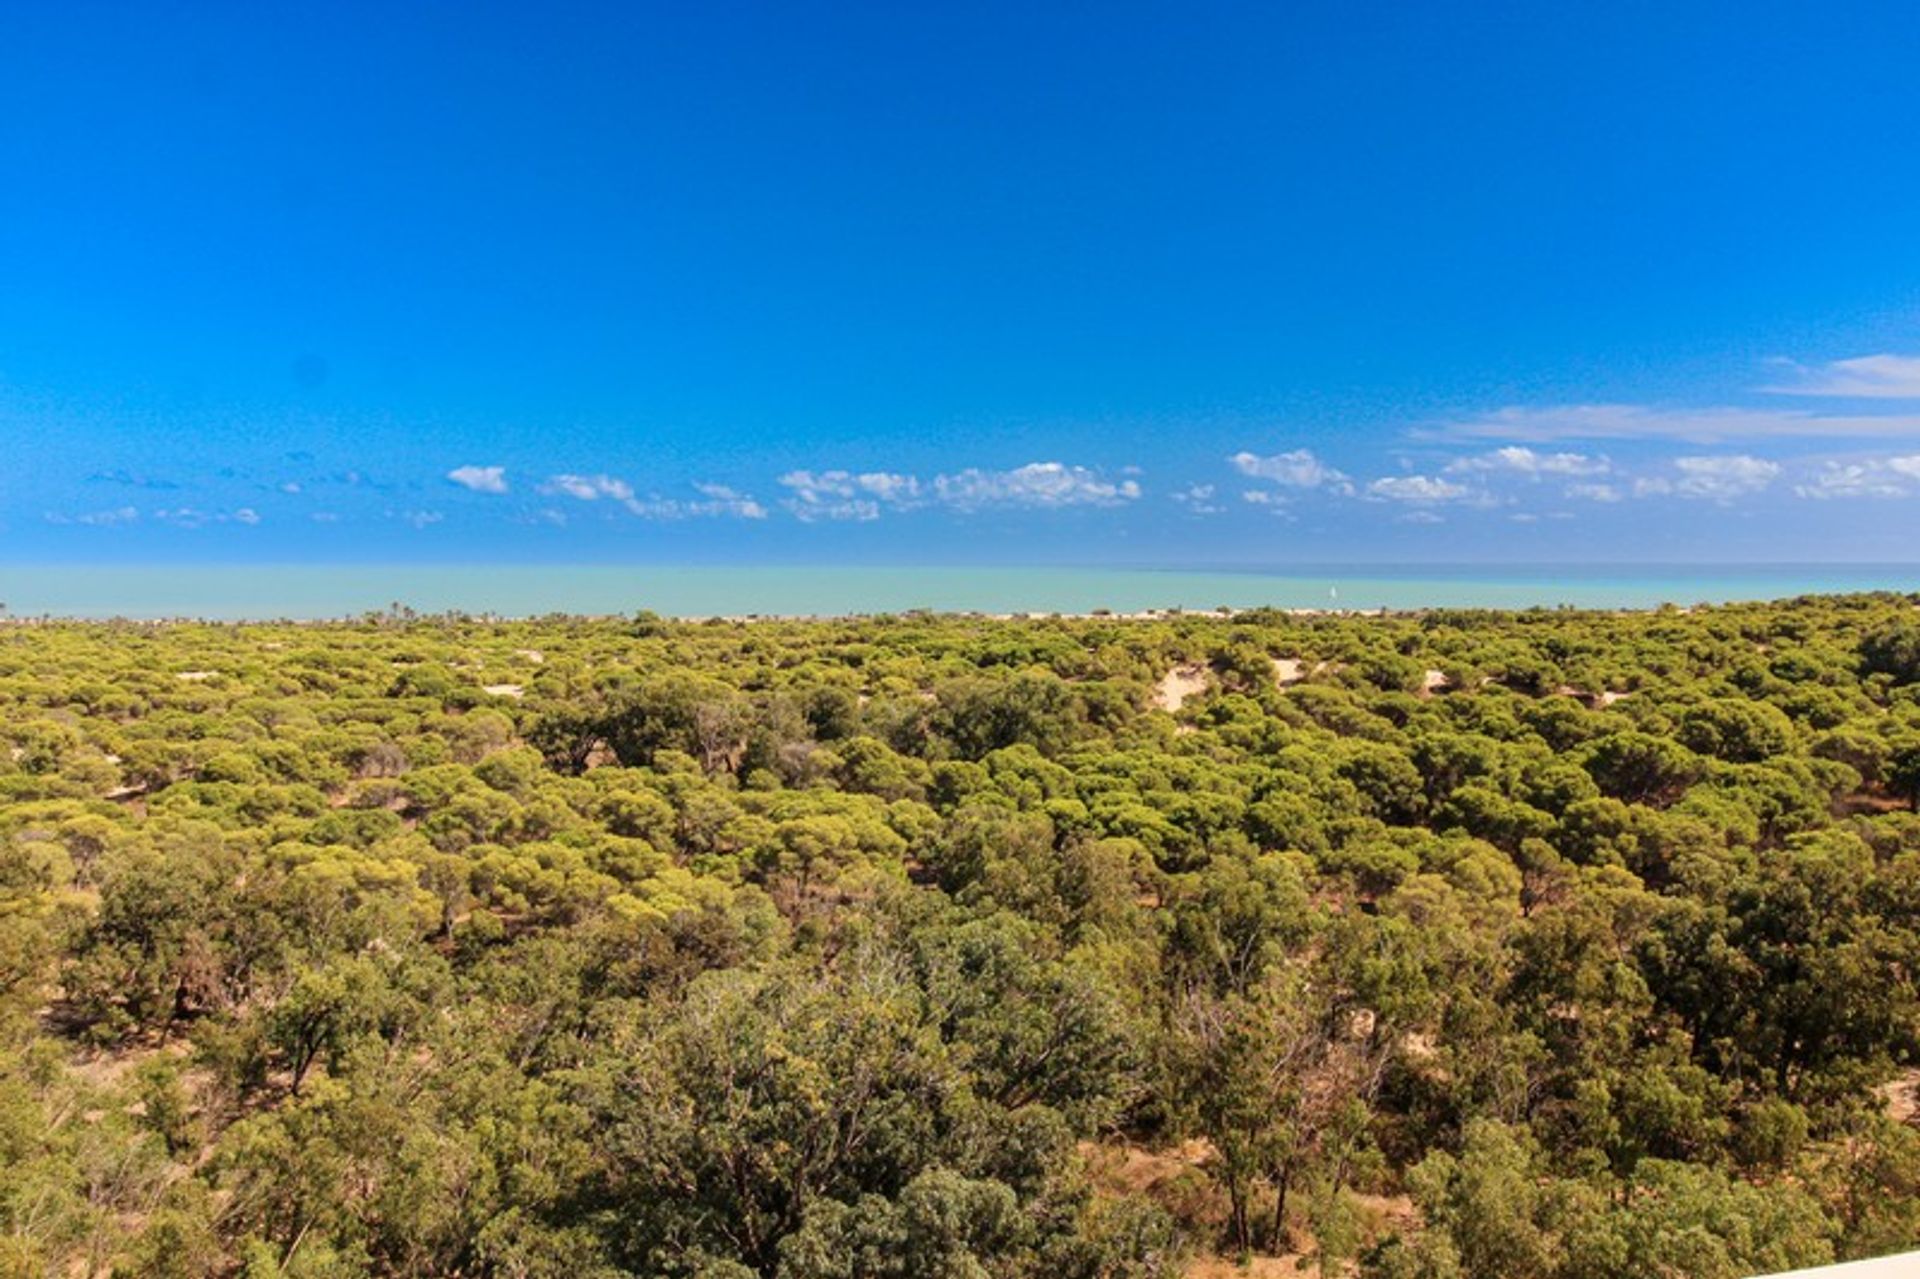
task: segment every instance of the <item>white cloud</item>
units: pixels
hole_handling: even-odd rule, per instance
[[[753,498],[728,486],[714,483],[697,483],[693,486],[703,500],[689,501],[654,496],[643,501],[635,499],[624,502],[630,511],[645,518],[662,519],[714,518],[765,519],[768,513],[765,507]]]
[[[603,473],[588,475],[565,473],[551,476],[537,490],[546,496],[567,496],[583,502],[596,502],[604,498],[620,506],[635,517],[654,520],[675,520],[695,518],[718,518],[765,519],[768,513],[766,508],[751,496],[718,483],[697,483],[692,486],[701,496],[699,500],[672,499],[653,492],[642,498],[625,479]],[[550,523],[559,522],[549,513],[541,517]]]
[[[151,515],[158,521],[178,527],[197,529],[208,525],[236,523],[247,526],[259,525],[262,517],[252,508],[239,508],[231,512],[213,512],[191,507],[182,506],[177,508],[154,510]]]
[[[1525,446],[1505,446],[1487,453],[1458,459],[1448,465],[1447,470],[1453,473],[1502,472],[1537,478],[1543,476],[1582,477],[1602,475],[1612,472],[1612,464],[1608,458],[1571,452],[1541,453]]]
[[[1246,451],[1234,454],[1228,460],[1240,474],[1271,481],[1288,488],[1315,489],[1323,487],[1339,493],[1350,494],[1353,490],[1349,477],[1319,460],[1309,449],[1303,448],[1270,455],[1259,455]]]
[[[861,491],[890,504],[902,506],[918,502],[921,497],[921,485],[918,479],[910,475],[881,472],[868,472],[854,477],[855,483]]]
[[[829,521],[869,522],[878,519],[882,513],[880,504],[870,499],[856,499],[816,500],[790,499],[782,504],[791,513],[804,522]]]
[[[807,470],[794,470],[779,477],[778,483],[796,492],[805,501],[819,501],[837,497],[851,497],[856,490],[852,473],[842,470],[832,470],[818,473]]]
[[[463,465],[448,472],[445,478],[450,482],[475,492],[491,494],[505,494],[509,488],[505,475],[505,467],[496,465],[491,466]]]
[[[1723,406],[1684,408],[1626,404],[1591,404],[1552,406],[1509,406],[1474,416],[1422,425],[1413,432],[1418,437],[1457,440],[1506,440],[1529,443],[1575,440],[1627,439],[1672,440],[1696,444],[1779,438],[1920,438],[1920,414],[1835,414],[1783,409],[1753,409]]]
[[[444,514],[436,511],[423,511],[415,510],[401,513],[399,518],[417,530],[426,528],[443,522],[445,518]]]
[[[1916,490],[1908,482],[1920,481],[1920,454],[1863,460],[1826,461],[1816,475],[1806,482],[1795,486],[1794,493],[1800,497],[1816,499],[1879,498],[1896,498],[1908,496]]]
[[[1244,502],[1265,509],[1270,515],[1290,521],[1294,519],[1288,497],[1270,490],[1245,490],[1240,495]]]
[[[1819,500],[1857,498],[1895,498],[1905,496],[1908,490],[1894,478],[1890,478],[1882,463],[1847,463],[1827,462],[1814,478],[1793,488],[1797,496]]]
[[[859,477],[845,470],[831,470],[819,473],[797,469],[781,476],[777,482],[794,494],[782,505],[805,523],[823,520],[864,522],[880,518],[881,502],[870,496],[858,496],[864,492],[873,492],[890,503],[899,505],[917,498],[920,483],[912,477],[880,473]],[[871,487],[862,481],[872,481]]]
[[[1182,505],[1195,514],[1219,514],[1225,509],[1215,502],[1216,486],[1209,484],[1193,484],[1184,489],[1176,491],[1170,495],[1174,502]]]
[[[1110,481],[1089,468],[1053,462],[1035,462],[1011,470],[989,471],[974,468],[934,478],[932,489],[937,500],[960,511],[970,511],[991,506],[1058,508],[1077,506],[1115,506],[1138,499],[1142,490],[1137,480]]]
[[[1053,462],[1035,462],[1010,470],[992,471],[975,468],[938,476],[925,483],[913,475],[885,472],[854,473],[843,470],[794,470],[780,477],[779,483],[793,494],[783,505],[801,520],[873,520],[885,510],[907,510],[935,503],[964,513],[992,506],[1047,508],[1120,505],[1140,498],[1142,489],[1134,479],[1112,480],[1089,468]]]
[[[1882,353],[1828,362],[1818,366],[1808,367],[1787,362],[1793,373],[1793,381],[1760,388],[1774,394],[1834,397],[1920,399],[1920,357]]]
[[[816,471],[794,470],[779,477],[778,483],[794,494],[782,505],[803,521],[870,521],[879,517],[883,505],[903,510],[922,504],[922,485],[915,476],[885,472],[854,473],[843,470]]]
[[[1765,490],[1783,469],[1778,463],[1747,455],[1676,457],[1671,463],[1678,477],[1650,476],[1635,480],[1635,496],[1671,496],[1725,502]]]
[[[70,516],[55,512],[47,512],[44,517],[48,523],[60,525],[79,525],[95,527],[111,527],[136,522],[139,518],[139,511],[130,504],[121,507]]]
[[[1586,500],[1604,503],[1612,503],[1621,501],[1624,495],[1616,485],[1608,483],[1578,483],[1568,485],[1564,491],[1567,498]]]
[[[1366,487],[1365,493],[1371,497],[1418,504],[1427,504],[1465,499],[1472,495],[1472,489],[1436,476],[1417,475],[1383,477],[1370,482]]]
[[[566,473],[552,476],[538,489],[544,495],[564,495],[583,501],[594,501],[606,496],[621,503],[633,500],[634,492],[631,486],[621,479],[603,473],[591,476]]]
[[[1445,522],[1444,517],[1428,509],[1420,508],[1405,512],[1396,518],[1397,522],[1410,524],[1427,525],[1437,525]]]

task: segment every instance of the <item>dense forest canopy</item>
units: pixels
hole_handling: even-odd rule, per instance
[[[331,625],[11,623],[0,628],[0,1276],[392,1276],[1144,1279],[1245,1257],[1289,1257],[1285,1271],[1399,1279],[1731,1278],[1920,1243],[1920,1133],[1910,1126],[1920,950],[1920,610],[1886,594],[1663,612],[988,619],[924,615],[837,621],[495,620],[388,613]]]

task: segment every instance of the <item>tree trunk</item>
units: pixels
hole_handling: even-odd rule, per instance
[[[1270,1231],[1269,1250],[1274,1256],[1286,1253],[1290,1242],[1286,1219],[1286,1210],[1291,1178],[1292,1164],[1290,1159],[1273,1174],[1275,1189],[1275,1202]]]
[[[1248,1206],[1246,1200],[1246,1189],[1239,1178],[1232,1178],[1228,1185],[1231,1209],[1230,1214],[1234,1241],[1237,1252],[1243,1256],[1251,1252],[1252,1244]]]

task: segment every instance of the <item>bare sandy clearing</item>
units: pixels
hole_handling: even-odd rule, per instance
[[[1170,712],[1177,712],[1187,699],[1204,693],[1208,686],[1207,669],[1199,664],[1187,664],[1173,668],[1162,679],[1156,688],[1153,699],[1155,707]]]
[[[1341,664],[1323,660],[1310,663],[1303,659],[1291,658],[1272,658],[1276,684],[1282,688],[1297,684],[1325,673],[1337,672],[1343,668]]]
[[[1913,1123],[1916,1115],[1920,1115],[1920,1069],[1908,1069],[1894,1079],[1880,1086],[1876,1091],[1881,1098],[1889,1117],[1900,1123]]]
[[[1559,685],[1554,691],[1556,695],[1572,697],[1586,703],[1591,709],[1605,709],[1624,699],[1632,696],[1632,692],[1618,692],[1610,690],[1595,692],[1578,688],[1571,685]]]

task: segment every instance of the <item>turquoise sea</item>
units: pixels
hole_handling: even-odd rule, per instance
[[[480,565],[303,565],[91,565],[0,566],[0,599],[11,617],[309,619],[354,616],[398,603],[425,613],[451,610],[519,617],[557,612],[608,616],[648,609],[664,616],[815,616],[899,612],[919,608],[947,611],[1066,613],[1252,607],[1376,609],[1558,606],[1642,608],[1872,590],[1920,591],[1920,565],[1634,566],[1457,566],[1318,565],[1259,571],[1036,567],[767,567]]]

